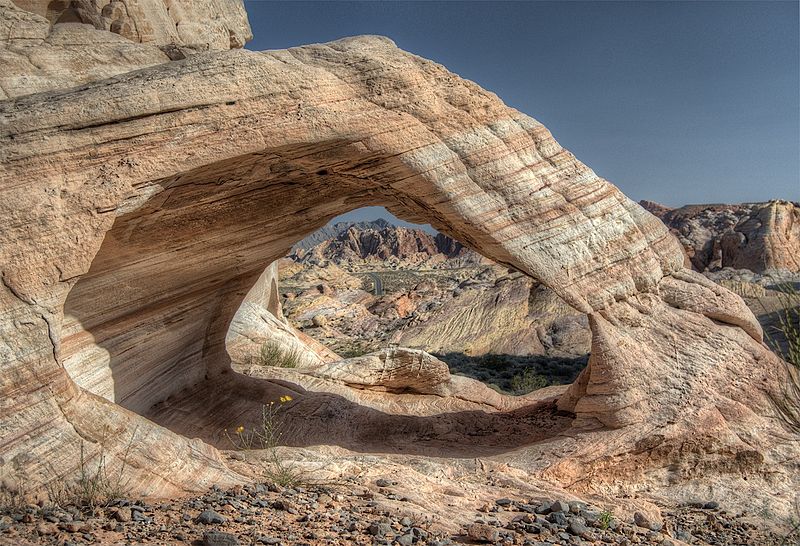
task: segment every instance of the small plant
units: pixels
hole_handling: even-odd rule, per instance
[[[519,395],[523,395],[547,386],[548,382],[544,376],[535,373],[533,369],[529,368],[522,373],[515,375],[511,380],[510,384],[514,394]]]
[[[787,382],[784,386],[783,393],[769,395],[777,411],[780,418],[787,427],[796,434],[800,434],[800,293],[790,283],[780,287],[780,302],[783,309],[777,313],[778,325],[772,327],[772,332],[765,332],[767,339],[785,363],[787,375]]]
[[[800,544],[800,495],[795,498],[794,508],[794,512],[791,517],[790,515],[789,524],[790,529],[781,542],[781,546],[788,546],[793,544],[795,545]]]
[[[267,458],[264,462],[264,475],[267,480],[277,485],[288,487],[301,483],[301,474],[294,466],[285,462],[278,453],[279,442],[282,435],[283,422],[280,413],[284,405],[292,400],[291,396],[286,395],[279,398],[279,403],[271,402],[267,405],[263,405],[261,419],[258,427],[249,430],[240,424],[231,435],[226,429],[224,432],[228,439],[239,450],[250,450],[261,449],[267,451]]]
[[[72,505],[83,508],[93,513],[96,509],[107,505],[114,499],[126,496],[129,490],[130,478],[126,477],[127,461],[137,433],[138,427],[132,433],[122,457],[122,462],[117,471],[112,471],[108,465],[107,444],[108,429],[104,430],[100,443],[100,450],[96,462],[92,463],[86,453],[85,442],[81,442],[77,477],[70,480],[65,477],[48,481],[45,486],[50,504],[62,507]]]
[[[278,341],[270,340],[261,346],[258,357],[255,360],[255,364],[262,366],[269,366],[285,368],[296,368],[301,362],[301,356],[298,350],[294,348],[290,349],[285,349]]]
[[[5,469],[4,459],[0,458],[0,511],[15,511],[23,509],[27,504],[29,492],[27,488],[28,480],[23,470],[22,460],[20,456],[12,458],[10,463],[11,471],[7,472]]]
[[[598,520],[599,526],[602,530],[607,530],[611,526],[613,519],[614,521],[614,516],[612,512],[608,510],[604,510],[604,511],[600,513]]]

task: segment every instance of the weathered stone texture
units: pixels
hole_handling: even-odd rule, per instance
[[[496,96],[426,60],[400,50],[384,37],[360,37],[280,51],[201,54],[71,89],[0,101],[0,238],[2,282],[0,289],[0,451],[8,458],[32,452],[31,473],[46,481],[44,461],[51,461],[57,473],[74,469],[79,442],[106,443],[111,456],[119,455],[137,422],[140,426],[132,459],[142,491],[153,493],[235,479],[211,448],[137,417],[134,411],[189,435],[211,439],[210,428],[263,402],[264,384],[231,371],[225,337],[240,305],[271,263],[287,253],[293,244],[345,211],[380,204],[407,221],[423,220],[492,259],[532,276],[578,310],[590,314],[593,350],[588,369],[561,401],[562,408],[575,412],[575,432],[593,430],[546,471],[552,480],[575,481],[579,470],[609,455],[628,461],[631,443],[661,426],[675,443],[694,433],[697,416],[724,411],[726,416],[703,430],[727,446],[761,445],[766,461],[779,458],[767,439],[776,431],[764,393],[779,387],[781,365],[762,343],[756,321],[736,296],[719,287],[712,289],[683,267],[682,250],[663,223],[623,195],[559,145],[539,122],[503,104]],[[518,407],[525,399],[474,400],[468,380],[450,378],[447,392],[431,395],[426,407],[439,409],[436,431],[476,418],[458,411]],[[338,383],[334,390],[397,411],[424,406],[414,396],[358,391]],[[331,381],[286,370],[280,373],[307,387]],[[269,284],[252,300],[276,314]],[[370,411],[370,426],[357,432],[382,434],[381,414]],[[369,412],[350,406],[342,415],[355,419]]]
[[[0,99],[70,87],[181,58],[199,51],[240,48],[252,37],[241,0],[170,0],[102,1],[86,0],[0,0]]]
[[[662,219],[675,234],[684,247],[693,267],[699,271],[713,271],[722,268],[745,269],[758,273],[777,271],[800,272],[800,205],[794,202],[777,200],[764,203],[755,203],[736,205],[689,205],[674,210],[651,202],[642,202],[643,206]]]

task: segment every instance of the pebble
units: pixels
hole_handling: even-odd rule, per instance
[[[37,525],[36,530],[37,534],[41,536],[48,536],[57,534],[58,530],[57,526],[53,523],[48,523],[42,522]]]
[[[582,518],[575,517],[570,519],[567,530],[570,534],[578,536],[585,538],[585,536],[589,534],[589,530]]]
[[[634,522],[637,526],[654,531],[660,531],[662,527],[662,524],[657,522],[651,521],[647,516],[640,512],[635,512],[634,517]]]
[[[565,513],[560,511],[552,512],[547,516],[547,521],[557,525],[563,527],[567,525],[567,517]]]
[[[226,518],[220,514],[212,510],[205,510],[198,515],[196,519],[197,522],[205,524],[222,524],[226,522]]]
[[[0,512],[0,536],[17,544],[44,542],[71,544],[139,543],[144,544],[187,543],[225,546],[241,544],[294,545],[335,543],[410,546],[449,546],[452,540],[431,532],[418,517],[402,516],[385,504],[386,497],[376,497],[367,489],[356,485],[343,495],[325,489],[252,485],[224,490],[217,488],[200,497],[151,505],[119,499],[112,502],[107,510],[89,515],[72,506],[59,509],[31,506],[24,510]],[[660,532],[662,524],[649,518],[645,512],[635,512],[634,523],[626,523],[613,519],[608,529],[600,529],[600,509],[579,501],[519,502],[503,497],[488,501],[483,513],[465,531],[471,542],[524,546],[598,546],[607,544],[614,546],[674,546],[678,541],[725,546],[736,544],[768,544],[776,541],[765,540],[761,530],[748,520],[719,510],[716,502],[699,501],[660,513],[673,531],[670,536]],[[225,531],[196,525],[195,521],[205,524],[225,524]]]
[[[367,530],[371,535],[375,536],[384,537],[388,535],[394,535],[394,532],[390,524],[383,522],[375,522],[370,524]]]
[[[232,534],[219,531],[204,531],[202,542],[203,546],[240,546],[240,542],[236,536]]]
[[[109,516],[113,519],[119,522],[127,522],[131,521],[131,509],[126,507],[115,507],[110,509]]]

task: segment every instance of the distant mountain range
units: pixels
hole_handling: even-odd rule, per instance
[[[379,230],[396,226],[384,219],[379,218],[371,221],[353,222],[340,222],[333,224],[327,225],[308,236],[297,243],[292,248],[292,250],[301,249],[307,250],[327,240],[334,239],[351,228],[359,230]]]
[[[385,220],[379,219],[371,222],[348,223],[343,222],[328,226],[295,245],[292,257],[298,261],[321,264],[328,261],[338,264],[364,262],[375,262],[388,261],[413,266],[435,266],[445,264],[449,267],[458,267],[470,264],[477,264],[488,261],[479,254],[465,247],[460,243],[441,233],[433,234],[421,229],[394,226]]]

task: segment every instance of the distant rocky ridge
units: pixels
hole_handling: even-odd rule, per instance
[[[328,226],[306,238],[296,245],[292,257],[297,261],[322,265],[329,261],[338,264],[360,262],[391,262],[413,267],[445,265],[452,267],[489,262],[480,255],[447,236],[440,233],[434,235],[421,229],[394,226],[385,220],[380,219],[370,222],[348,223],[343,222]]]
[[[293,251],[299,248],[307,250],[323,242],[336,238],[342,233],[352,228],[360,230],[366,230],[370,229],[379,230],[394,226],[388,221],[382,218],[378,218],[374,220],[358,222],[349,222],[345,221],[327,225],[301,240],[292,247]]]
[[[649,201],[640,201],[640,205],[661,219],[679,239],[694,269],[701,272],[711,272],[724,268],[745,269],[758,273],[780,270],[800,273],[800,204],[791,201],[775,200],[764,203],[688,205],[674,209]]]
[[[639,204],[662,220],[680,241],[693,268],[698,271],[712,273],[725,268],[751,271],[755,273],[785,272],[800,273],[800,205],[790,201],[776,200],[764,203],[686,205],[679,208],[672,208],[652,201],[642,200]],[[433,235],[421,229],[397,227],[383,218],[364,222],[341,222],[324,227],[293,246],[295,259],[318,264],[328,261],[338,264],[349,262],[393,261],[413,267],[434,262],[449,266],[460,266],[481,262],[481,256],[443,234]]]

